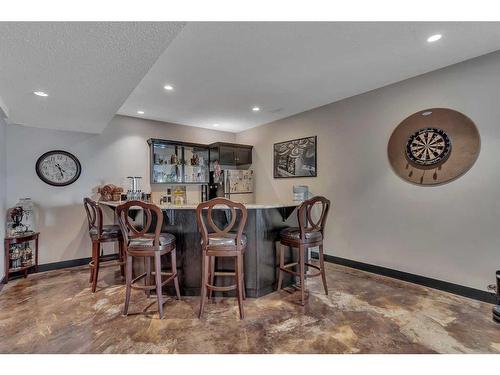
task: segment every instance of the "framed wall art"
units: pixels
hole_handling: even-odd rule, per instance
[[[274,178],[317,177],[317,136],[313,136],[277,143],[275,143],[273,148],[274,162]]]

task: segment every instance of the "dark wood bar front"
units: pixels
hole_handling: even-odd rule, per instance
[[[244,232],[248,240],[244,261],[246,295],[251,298],[258,297],[268,294],[275,290],[277,279],[277,266],[279,262],[277,256],[276,245],[281,230],[291,225],[297,225],[295,214],[291,215],[296,208],[296,204],[270,205],[247,204],[248,216]],[[196,220],[196,206],[163,206],[164,222],[162,231],[173,234],[176,238],[178,275],[180,283],[181,294],[191,296],[200,294],[202,258],[201,239]],[[213,213],[214,222],[222,227],[230,220],[230,209],[220,208]],[[234,264],[228,259],[217,259],[216,270],[234,270]],[[229,285],[235,281],[230,278],[218,277],[216,281],[216,285]],[[116,202],[99,202],[114,209],[120,203]],[[167,286],[166,290],[169,295],[175,295],[175,291],[172,286]],[[291,275],[285,275],[284,285],[291,284]],[[134,267],[142,268],[143,265],[138,262]],[[231,296],[235,291],[224,294]],[[169,266],[165,262],[164,267]],[[166,256],[164,262],[168,261]]]

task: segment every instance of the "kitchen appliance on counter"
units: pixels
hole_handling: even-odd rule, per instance
[[[308,199],[309,197],[309,187],[306,185],[294,185],[293,188],[293,201],[296,202],[302,202]]]
[[[129,179],[130,186],[127,192],[127,200],[141,200],[142,198],[142,191],[140,187],[140,181],[143,177],[134,176],[130,176],[126,178]]]
[[[209,197],[211,199],[218,197],[223,197],[237,202],[246,203],[255,203],[254,194],[254,187],[253,170],[243,170],[228,169],[220,171],[220,173],[210,172]]]

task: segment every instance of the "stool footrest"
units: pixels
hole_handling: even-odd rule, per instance
[[[300,276],[300,273],[298,272],[293,271],[286,268],[281,268],[280,266],[280,270],[287,273],[291,274],[295,276]]]
[[[216,271],[212,274],[214,274],[214,276],[234,276],[232,277],[236,276],[236,274],[235,272],[225,271]]]
[[[297,262],[292,262],[294,263],[289,263],[284,265],[283,267],[279,267],[280,270],[296,276],[300,277],[300,272],[293,271],[287,268],[297,266],[300,264]],[[307,278],[316,277],[321,275],[321,268],[318,266],[308,263],[304,263],[305,266],[313,268],[319,271],[320,272],[310,273],[305,273],[304,277]]]
[[[144,273],[138,276],[133,279],[132,278],[131,284],[133,284],[145,277],[147,276],[147,273]]]
[[[206,284],[206,286],[209,290],[218,291],[228,291],[235,290],[237,287],[237,285],[235,284],[227,286],[215,286],[208,284]]]
[[[319,270],[321,270],[321,268],[319,266],[308,263],[305,263],[306,266]]]
[[[161,285],[162,287],[174,279],[177,275],[177,273],[171,274],[173,273],[169,273],[170,276],[166,279],[163,281],[162,281]],[[166,274],[162,272],[161,274],[164,275]]]
[[[132,284],[131,287],[132,289],[147,290],[152,290],[156,289],[156,285],[136,285]]]
[[[131,287],[136,289],[151,290],[156,289],[156,285],[144,286],[146,285],[140,286],[142,285],[133,285],[135,284],[140,280],[143,278],[147,277],[147,273],[143,273],[132,280],[131,285]],[[163,276],[169,276],[166,280],[162,281],[161,285],[162,287],[174,279],[177,275],[177,273],[165,272],[161,272],[162,277]],[[151,272],[151,276],[153,276],[157,274],[155,272]]]

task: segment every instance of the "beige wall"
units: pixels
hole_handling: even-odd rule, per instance
[[[482,289],[494,280],[494,271],[500,268],[500,169],[497,164],[500,158],[500,53],[495,53],[392,85],[237,134],[237,141],[254,145],[254,168],[256,172],[256,197],[258,201],[291,200],[293,184],[308,184],[313,193],[327,196],[333,203],[326,234],[326,252],[332,255],[391,268]],[[443,186],[429,187],[416,186],[402,180],[392,171],[387,158],[387,143],[393,129],[408,115],[428,107],[446,107],[455,109],[467,115],[476,123],[482,138],[482,150],[476,163],[468,173],[457,180]],[[272,155],[273,143],[313,135],[318,135],[318,178],[272,179]]]
[[[51,130],[13,125],[7,127],[8,146],[7,187],[7,202],[9,207],[14,205],[20,197],[31,197],[37,206],[38,216],[38,228],[41,232],[40,264],[87,257],[90,257],[90,242],[88,237],[86,220],[82,204],[83,197],[92,195],[96,187],[105,183],[126,184],[125,177],[131,175],[144,177],[143,190],[149,190],[149,150],[146,140],[150,138],[172,139],[200,143],[209,143],[217,141],[235,142],[235,134],[126,117],[116,116],[102,134],[94,135],[83,133]],[[37,176],[34,168],[37,158],[44,152],[55,149],[62,149],[73,153],[78,157],[82,165],[82,176],[72,185],[65,187],[53,187],[42,182]]]

